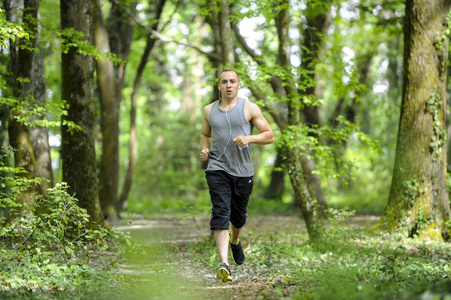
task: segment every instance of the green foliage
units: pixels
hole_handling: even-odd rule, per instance
[[[81,130],[80,126],[71,121],[64,120],[63,122],[57,121],[52,121],[52,119],[57,119],[64,115],[67,115],[68,106],[65,101],[58,102],[46,101],[42,103],[37,103],[33,98],[30,102],[29,99],[1,97],[0,100],[0,106],[10,106],[15,119],[21,124],[30,127],[42,126],[43,127],[59,127],[62,125],[67,126],[68,130],[71,132],[75,130]]]
[[[432,114],[433,118],[434,128],[434,133],[431,139],[429,146],[436,160],[439,158],[442,151],[442,147],[444,146],[447,139],[447,135],[445,125],[441,123],[440,117],[440,113],[443,108],[443,102],[439,94],[435,92],[431,94],[426,103],[428,111]]]
[[[297,147],[302,153],[307,154],[313,158],[318,162],[318,169],[315,171],[325,177],[340,178],[346,186],[352,173],[353,163],[341,154],[344,144],[355,142],[360,142],[371,150],[376,151],[379,155],[383,153],[378,143],[360,130],[358,126],[348,121],[340,115],[337,119],[341,126],[334,127],[326,126],[309,126],[305,125],[291,126],[276,138],[276,146],[290,148]],[[325,140],[332,141],[327,144],[323,142]]]
[[[446,19],[446,23],[444,24],[441,35],[436,37],[436,47],[442,52],[441,63],[441,77],[446,74],[445,65],[446,67],[446,60],[442,58],[446,57],[446,51],[449,51],[449,49],[446,49],[445,45],[451,34],[451,10],[450,10],[447,15]]]
[[[63,53],[67,53],[72,48],[76,49],[77,53],[94,57],[96,59],[103,59],[112,61],[116,64],[125,63],[125,61],[121,60],[114,53],[110,52],[103,52],[95,46],[91,45],[89,41],[85,37],[85,33],[77,31],[72,28],[66,28],[59,31],[58,34],[61,39],[61,46],[60,51]]]
[[[232,268],[237,269],[236,273],[242,281],[251,280],[256,276],[262,277],[273,283],[273,293],[285,296],[284,299],[420,299],[447,294],[451,291],[449,259],[450,244],[440,242],[427,242],[416,239],[405,239],[399,235],[394,235],[364,232],[362,226],[375,222],[361,217],[349,218],[354,212],[333,210],[331,216],[334,221],[325,225],[323,238],[313,243],[309,241],[304,229],[293,230],[293,226],[286,224],[282,230],[274,224],[277,229],[266,233],[261,231],[247,231],[242,237],[246,251],[246,264],[238,267],[232,264]],[[210,238],[191,245],[190,250],[196,254],[196,260],[204,261],[211,270],[219,263],[216,257],[210,263],[211,251],[215,244]]]
[[[106,286],[110,282],[120,279],[111,273],[112,269],[125,253],[124,245],[130,245],[129,235],[118,231],[90,224],[86,210],[81,208],[77,204],[77,199],[67,193],[67,184],[59,183],[53,188],[49,189],[47,195],[35,195],[31,203],[16,203],[16,197],[21,193],[27,190],[30,184],[35,184],[39,181],[20,178],[14,179],[7,177],[1,179],[11,185],[11,194],[0,194],[0,206],[9,208],[8,217],[1,218],[0,237],[0,286],[4,296],[32,295],[46,297],[61,293],[68,295],[81,295]],[[0,166],[0,171],[21,171],[16,169],[10,169]]]
[[[19,23],[15,22],[10,22],[5,19],[4,10],[0,8],[0,46],[5,46],[9,44],[9,40],[12,40],[13,42],[18,38],[23,38],[27,39],[29,38],[29,34],[28,33]]]

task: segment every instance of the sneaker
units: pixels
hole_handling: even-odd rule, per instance
[[[231,246],[233,257],[236,263],[236,264],[240,265],[244,263],[245,259],[245,257],[241,244],[240,240],[238,240],[238,243],[234,244],[231,240],[232,232],[230,232],[229,235],[229,242]]]
[[[217,278],[222,280],[222,282],[227,282],[232,280],[231,275],[231,273],[228,265],[224,263],[222,263],[218,268],[216,272],[216,276]]]

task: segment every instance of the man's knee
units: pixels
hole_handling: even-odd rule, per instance
[[[245,215],[237,217],[235,216],[231,218],[231,222],[234,227],[238,229],[242,228],[246,223],[247,221],[247,214],[245,214]]]

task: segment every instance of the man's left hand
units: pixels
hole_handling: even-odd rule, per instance
[[[235,138],[234,137],[233,141],[237,146],[242,147],[247,145],[250,141],[250,137],[248,136],[239,136]]]

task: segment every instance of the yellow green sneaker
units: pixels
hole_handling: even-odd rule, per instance
[[[232,280],[231,275],[231,273],[228,265],[224,263],[222,263],[218,268],[216,272],[216,276],[217,278],[222,280],[222,282],[227,282]]]

